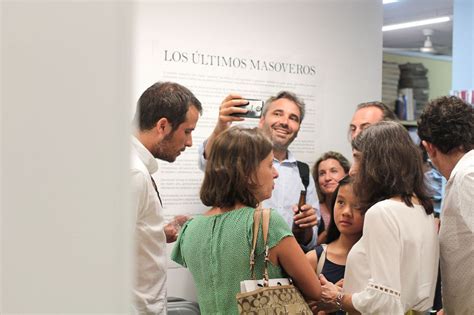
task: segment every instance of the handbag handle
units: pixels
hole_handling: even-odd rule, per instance
[[[254,211],[253,237],[252,244],[252,249],[250,255],[250,266],[252,279],[255,280],[255,269],[254,271],[255,263],[255,252],[258,235],[259,230],[260,226],[260,220],[263,216],[262,231],[265,250],[264,265],[263,282],[265,287],[269,287],[268,263],[269,259],[268,236],[269,225],[270,217],[270,209],[267,208],[262,210],[260,206]]]
[[[260,227],[261,209],[260,205],[254,210],[253,233],[252,248],[250,254],[250,264],[251,276],[254,281],[255,279],[255,273],[254,269],[255,265],[255,252],[259,229]]]
[[[263,216],[262,228],[264,243],[265,248],[264,267],[264,280],[263,278],[264,287],[268,287],[269,285],[268,264],[269,259],[269,255],[268,238],[267,240],[268,235],[270,216],[270,210],[271,209],[268,208],[264,209],[262,214]]]

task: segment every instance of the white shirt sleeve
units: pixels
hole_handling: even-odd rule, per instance
[[[399,228],[397,222],[382,208],[378,208],[374,206],[365,214],[365,218],[363,232],[364,236],[362,240],[367,251],[367,257],[369,265],[370,277],[368,285],[362,292],[352,294],[352,302],[355,308],[360,312],[364,314],[404,314],[404,308],[401,302],[400,296],[401,286],[400,262],[402,242],[399,237]]]
[[[459,205],[461,217],[461,220],[465,221],[466,225],[470,230],[472,234],[474,231],[474,213],[473,209],[474,201],[474,173],[471,172],[465,175],[462,179],[461,183],[457,186],[460,191],[457,194],[459,201]]]
[[[207,143],[208,140],[206,139],[203,143],[198,145],[198,166],[201,171],[205,171],[206,165],[207,165],[207,161],[204,156],[205,147]]]
[[[147,189],[147,181],[144,174],[137,170],[132,170],[131,175],[131,192],[132,194],[131,199],[132,208],[135,213],[136,220],[142,215],[142,213],[144,210],[146,201]]]

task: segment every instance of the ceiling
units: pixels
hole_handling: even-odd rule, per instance
[[[442,55],[452,56],[452,35],[453,25],[452,20],[448,22],[411,28],[383,32],[383,46],[386,51],[393,51],[394,49],[404,51],[413,51],[423,46],[425,38],[421,30],[428,28],[433,30],[433,34],[431,38],[434,48]],[[453,0],[399,0],[399,2],[384,4],[384,21],[383,25],[388,25],[430,18],[453,15]]]

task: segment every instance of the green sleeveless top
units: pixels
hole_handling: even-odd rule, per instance
[[[184,225],[171,254],[171,259],[189,269],[193,276],[197,290],[199,303],[202,314],[220,314],[225,315],[238,314],[236,294],[240,292],[240,281],[251,279],[249,264],[252,236],[254,208],[247,207],[212,216],[198,216],[189,221]],[[272,210],[270,220],[268,236],[268,242],[269,248],[276,246],[283,238],[292,235],[288,225],[278,213]],[[257,251],[255,274],[257,279],[263,278],[264,247],[261,227],[257,243]],[[286,277],[280,266],[275,266],[269,263],[269,278],[276,278]]]

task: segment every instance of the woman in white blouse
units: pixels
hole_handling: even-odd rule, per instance
[[[323,290],[322,294],[323,302],[318,304],[318,310],[330,310],[341,309],[350,313],[402,315],[410,310],[426,311],[432,306],[438,269],[439,249],[431,202],[424,185],[424,181],[421,156],[419,150],[412,141],[404,127],[396,122],[380,122],[369,127],[352,141],[353,148],[360,153],[355,161],[357,170],[354,180],[354,192],[359,198],[362,209],[366,211],[362,238],[352,248],[347,259],[343,290],[322,278]]]

